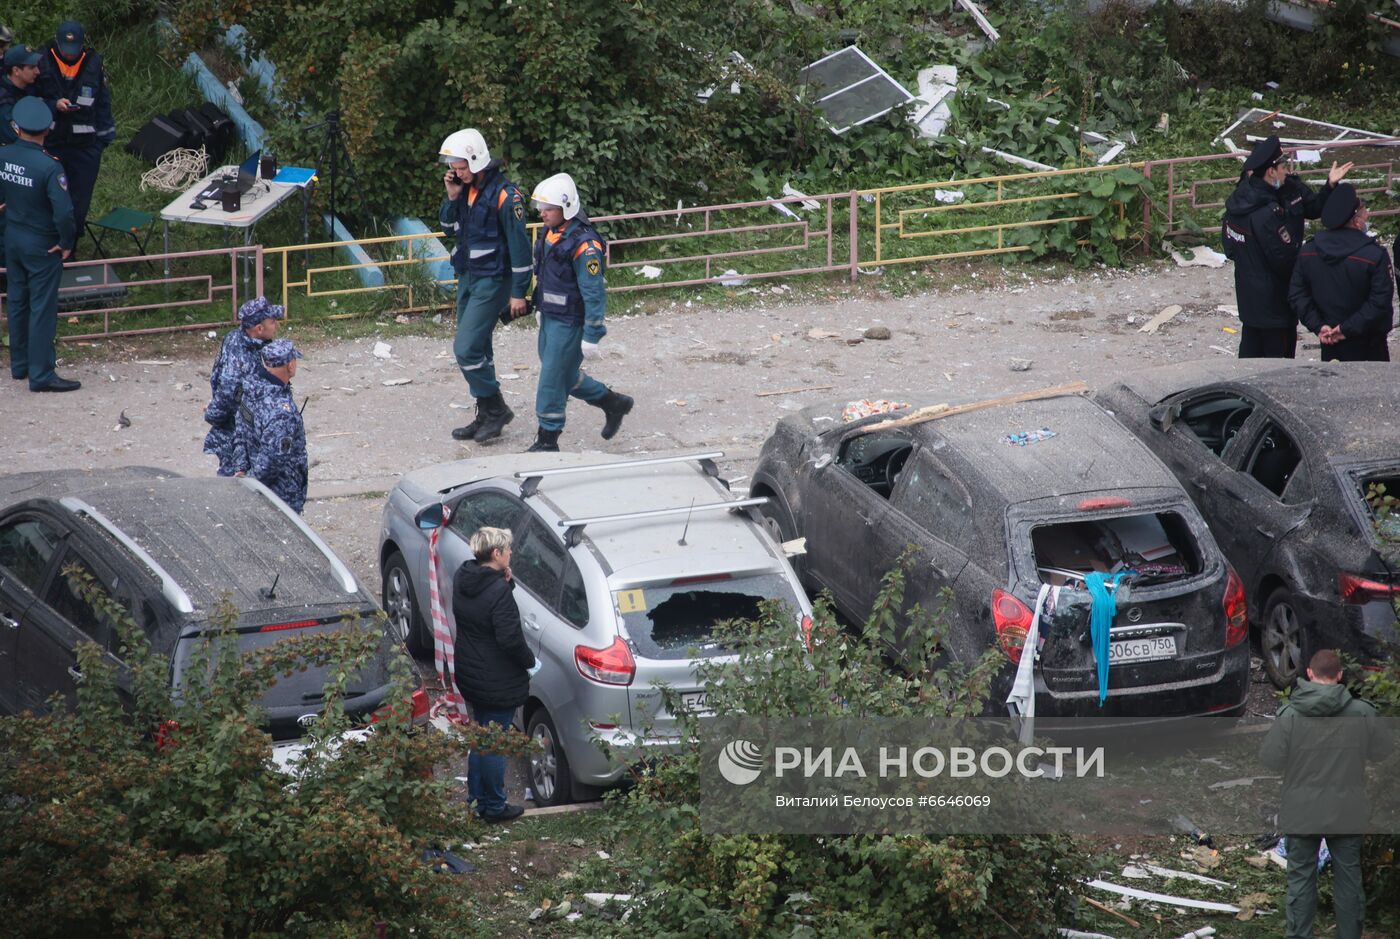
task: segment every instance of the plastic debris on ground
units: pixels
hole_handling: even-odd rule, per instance
[[[442,873],[461,874],[475,872],[476,866],[450,852],[438,849],[425,849],[422,854],[423,861],[429,864],[436,873]]]
[[[1043,427],[1039,429],[1010,434],[1003,437],[1002,442],[1009,445],[1024,447],[1029,444],[1041,441],[1056,436],[1056,432],[1047,427]]]
[[[1227,259],[1225,255],[1206,245],[1187,248],[1183,253],[1172,249],[1171,254],[1178,266],[1202,266],[1212,268],[1218,268],[1224,265]]]
[[[372,350],[372,355],[377,358],[384,359],[388,359],[392,358],[392,345],[382,341],[377,341]]]
[[[1182,312],[1182,306],[1173,304],[1166,307],[1160,312],[1154,316],[1137,331],[1141,333],[1156,334],[1161,327]]]
[[[741,275],[735,270],[731,268],[723,272],[720,276],[719,284],[726,286],[733,287],[743,286],[749,283],[749,278]]]
[[[804,210],[811,211],[815,211],[821,208],[821,203],[794,188],[790,183],[784,183],[782,190],[783,195],[792,198],[796,198],[802,200],[799,204]]]
[[[1086,882],[1088,887],[1134,899],[1160,903],[1170,906],[1200,909],[1218,912],[1239,913],[1241,908],[1232,904],[1212,901],[1207,901],[1127,887],[1098,879]]]
[[[862,399],[848,402],[841,412],[841,420],[847,423],[876,414],[889,413],[909,408],[910,404],[903,402],[895,402],[883,399]]]
[[[644,265],[639,269],[639,273],[645,278],[650,280],[654,280],[660,277],[664,273],[662,269],[653,265]]]

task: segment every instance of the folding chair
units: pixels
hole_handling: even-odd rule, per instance
[[[103,244],[102,238],[104,233],[115,232],[132,238],[137,250],[137,254],[143,256],[147,254],[147,245],[154,228],[155,216],[149,213],[124,207],[118,207],[96,220],[89,220],[86,224],[87,231],[99,253],[104,259],[110,257]]]

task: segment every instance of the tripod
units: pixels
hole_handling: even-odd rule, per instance
[[[323,122],[305,127],[306,131],[324,130],[324,139],[316,167],[328,166],[329,193],[329,212],[332,218],[336,218],[338,193],[342,172],[346,175],[348,185],[353,196],[357,199],[359,211],[367,219],[369,215],[366,202],[351,158],[343,138],[338,109],[327,112]]]

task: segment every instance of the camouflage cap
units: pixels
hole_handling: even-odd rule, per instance
[[[240,325],[245,329],[250,329],[268,319],[283,319],[285,315],[284,307],[270,303],[265,297],[258,297],[243,304],[240,308],[238,313]]]
[[[267,344],[262,351],[262,362],[268,368],[284,366],[293,360],[302,358],[303,356],[290,339],[283,338],[275,340]]]

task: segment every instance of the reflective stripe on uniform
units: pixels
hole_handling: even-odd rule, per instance
[[[528,272],[532,270],[532,266],[530,265],[519,267],[512,267],[511,269],[513,273],[524,273]]]
[[[470,249],[469,256],[472,258],[477,258],[489,255],[494,254],[496,250],[495,248],[487,248],[485,249]]]
[[[567,303],[568,299],[567,295],[545,291],[542,295],[544,302],[551,304],[564,305]]]
[[[565,416],[565,411],[560,411],[558,412],[547,412],[538,414],[537,417],[542,419],[563,420]]]

